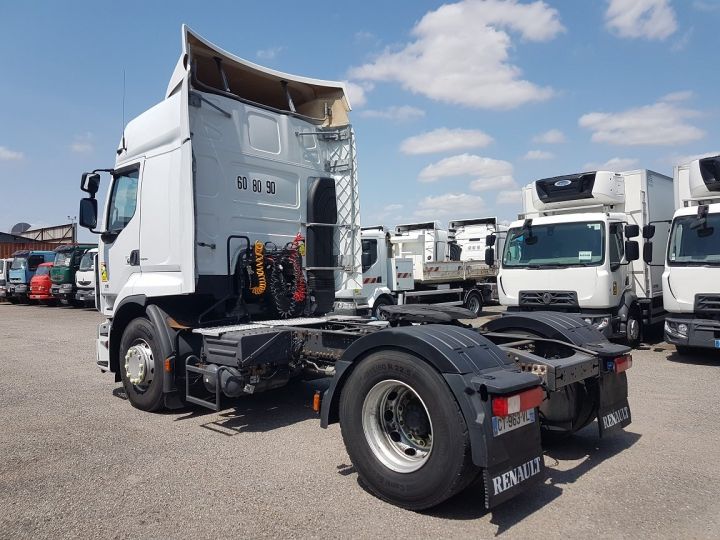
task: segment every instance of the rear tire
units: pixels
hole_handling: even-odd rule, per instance
[[[465,302],[465,307],[472,312],[478,317],[482,312],[483,304],[483,297],[481,293],[476,290],[471,290],[467,295]]]
[[[421,510],[436,506],[462,490],[476,478],[480,469],[472,463],[467,425],[453,394],[438,372],[417,357],[399,351],[387,350],[370,354],[353,371],[343,388],[340,400],[340,420],[343,439],[348,453],[362,483],[376,496],[398,506],[413,510]],[[417,439],[421,451],[416,453],[414,443]],[[388,415],[394,411],[398,412],[398,416]],[[396,422],[391,428],[387,422]]]
[[[126,394],[133,407],[146,411],[159,411],[164,405],[162,388],[163,370],[163,361],[156,336],[156,331],[150,320],[143,318],[136,318],[128,324],[123,334],[120,345],[119,368],[122,381]]]

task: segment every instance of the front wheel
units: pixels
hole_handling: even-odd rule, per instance
[[[163,407],[162,379],[163,369],[163,362],[157,342],[156,331],[151,322],[144,318],[136,318],[128,324],[123,334],[120,345],[119,368],[123,385],[130,402],[134,407],[146,411],[157,411]]]
[[[385,320],[386,316],[380,311],[379,307],[394,305],[391,299],[386,296],[381,296],[373,303],[372,312],[373,317],[378,319]]]
[[[625,340],[628,346],[635,348],[640,345],[642,333],[642,320],[640,310],[636,309],[631,309],[628,314],[626,325]]]
[[[469,311],[473,312],[476,316],[480,315],[482,311],[483,301],[483,297],[481,293],[476,290],[471,290],[468,294],[465,300],[465,306]]]
[[[434,369],[415,356],[397,351],[380,351],[369,355],[354,370],[343,388],[340,400],[340,419],[343,438],[348,453],[361,481],[376,496],[398,506],[413,510],[421,510],[435,506],[459,492],[477,477],[479,469],[472,463],[467,425],[455,399],[447,384]]]

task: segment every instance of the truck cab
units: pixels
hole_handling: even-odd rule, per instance
[[[14,252],[9,274],[8,297],[12,303],[27,302],[29,293],[30,281],[35,274],[39,265],[46,262],[53,262],[55,253],[52,251],[31,251],[24,250]]]
[[[0,300],[5,300],[7,297],[7,285],[9,281],[9,272],[12,262],[13,258],[8,258],[4,259],[0,259]]]
[[[76,292],[75,299],[78,306],[95,306],[96,302],[96,261],[98,252],[98,248],[91,248],[83,254],[77,271],[75,275]]]
[[[498,281],[500,300],[511,311],[551,310],[578,313],[609,338],[625,340],[635,346],[639,343],[643,325],[659,322],[664,315],[659,268],[652,267],[639,260],[639,244],[634,239],[644,225],[669,220],[671,179],[653,172],[641,170],[618,173],[607,171],[590,172],[539,180],[523,188],[523,216],[510,225],[502,254],[501,267]],[[666,238],[667,226],[657,226],[657,238]]]
[[[675,192],[677,209],[673,219],[662,278],[664,305],[668,313],[664,328],[666,341],[675,345],[680,352],[691,352],[694,348],[720,349],[720,155],[696,160],[675,168]]]
[[[55,300],[51,292],[51,287],[52,283],[51,278],[51,272],[54,265],[52,262],[40,264],[30,282],[30,290],[29,299],[43,303],[51,303]]]
[[[52,285],[51,294],[63,304],[74,304],[75,300],[76,284],[75,275],[80,265],[81,259],[86,252],[95,246],[91,244],[74,244],[60,247],[55,250],[55,257],[54,264],[51,274]]]

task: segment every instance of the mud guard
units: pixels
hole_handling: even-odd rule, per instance
[[[483,469],[483,482],[485,486],[485,507],[491,508],[511,498],[531,485],[543,480],[545,468],[542,455],[539,416],[536,411],[534,422],[500,435],[493,435],[491,395],[511,394],[539,385],[538,376],[520,371],[501,349],[475,331],[459,327],[446,325],[423,325],[389,328],[369,335],[358,340],[346,350],[341,360],[336,363],[336,373],[322,400],[321,413],[321,426],[325,427],[339,420],[338,410],[340,394],[355,365],[370,353],[382,349],[403,350],[430,364],[441,373],[451,390],[464,416],[469,435],[473,463]]]
[[[631,422],[631,413],[628,398],[628,392],[627,377],[625,373],[616,374],[612,372],[600,374],[598,384],[599,400],[597,418],[598,423],[599,435],[601,437],[628,426]]]

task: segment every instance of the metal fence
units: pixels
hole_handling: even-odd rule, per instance
[[[0,258],[10,258],[15,251],[24,250],[32,250],[53,251],[61,245],[60,243],[44,242],[20,242],[18,243],[0,243]]]

